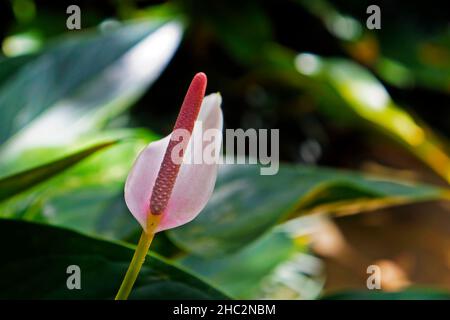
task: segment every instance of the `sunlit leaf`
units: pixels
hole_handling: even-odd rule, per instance
[[[117,141],[111,141],[95,145],[70,155],[39,166],[4,177],[0,179],[0,201],[4,200],[17,194],[25,191],[32,187],[49,179],[73,166],[94,153],[107,147],[113,145]]]
[[[324,59],[316,55],[308,54],[300,54],[296,59],[296,65],[299,72],[317,82],[317,97],[320,109],[330,116],[343,119],[353,117],[357,119],[362,119],[369,123],[372,127],[400,143],[428,165],[437,173],[450,182],[450,158],[447,145],[433,133],[430,129],[399,106],[393,101],[385,88],[371,73],[355,63],[344,59]],[[364,123],[354,120],[353,124],[361,127]]]
[[[9,142],[2,150],[4,155],[14,153],[27,147],[39,145],[53,145],[71,142],[81,134],[98,127],[131,105],[160,74],[178,46],[182,32],[181,24],[177,22],[156,22],[128,23],[108,31],[88,32],[62,39],[54,43],[23,66],[0,87],[0,109],[2,113],[0,124],[0,143]]]

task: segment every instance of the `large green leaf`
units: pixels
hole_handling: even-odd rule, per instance
[[[128,23],[112,30],[87,32],[59,40],[24,65],[0,87],[0,108],[2,115],[0,122],[0,144],[8,142],[2,152],[7,154],[31,146],[64,143],[100,125],[132,104],[159,75],[172,56],[181,38],[182,27],[178,22],[146,21],[148,22]]]
[[[27,190],[42,182],[47,180],[73,166],[94,153],[107,147],[113,145],[117,141],[110,141],[108,142],[100,143],[67,156],[39,166],[4,177],[0,179],[0,201],[4,200]]]
[[[400,202],[404,203],[437,199],[443,196],[443,190],[429,186],[390,181],[385,178],[368,177],[355,173],[314,167],[282,165],[278,173],[272,176],[260,176],[259,166],[243,165],[225,165],[220,172],[214,194],[203,211],[195,220],[184,226],[169,231],[170,236],[178,245],[195,254],[207,256],[219,255],[238,250],[259,237],[279,222],[300,211],[304,213],[320,205],[332,203],[340,203],[344,200],[363,200],[362,206],[373,201],[378,201],[380,206]],[[353,208],[361,211],[364,207],[355,207],[352,202]]]
[[[5,299],[113,299],[133,254],[132,248],[123,245],[89,237],[68,230],[37,224],[11,220],[0,220],[0,242],[2,246],[0,261],[0,298]],[[143,266],[130,298],[141,299],[224,299],[226,296],[192,275],[172,265],[167,261],[154,255],[150,254]],[[65,284],[69,276],[66,271],[69,265],[78,265],[81,270],[81,290],[69,290]]]

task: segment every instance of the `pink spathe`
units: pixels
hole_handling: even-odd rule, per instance
[[[179,165],[172,162],[170,158],[170,153],[177,141],[171,139],[170,135],[163,139],[150,143],[138,156],[128,176],[125,186],[125,200],[129,209],[140,224],[146,230],[147,215],[152,214],[162,214],[161,219],[156,232],[161,231],[182,225],[194,219],[205,206],[213,191],[217,175],[218,163],[203,162],[198,164],[185,161]],[[184,157],[191,157],[190,152],[201,152],[206,145],[210,143],[197,136],[210,129],[222,130],[223,121],[222,116],[220,94],[211,94],[202,100],[206,84],[206,77],[202,74],[197,74],[193,81],[184,101],[174,129],[184,129],[193,134],[189,140]],[[203,143],[203,148],[191,148],[191,144],[194,140]],[[161,167],[163,163],[165,167],[169,166],[170,170]],[[203,130],[197,130],[200,125]],[[150,212],[156,209],[160,212]],[[221,150],[215,150],[218,154]]]

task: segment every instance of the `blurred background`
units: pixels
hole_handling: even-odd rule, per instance
[[[215,197],[204,215],[224,209],[239,217],[248,208],[268,207],[264,228],[257,232],[246,222],[230,231],[234,225],[201,218],[193,231],[187,227],[159,237],[154,250],[205,278],[231,296],[242,298],[310,299],[325,296],[366,297],[367,266],[376,264],[382,271],[382,290],[413,297],[416,288],[432,294],[450,289],[450,228],[449,201],[450,164],[448,139],[450,132],[450,22],[446,1],[277,0],[255,1],[144,1],[132,0],[86,1],[0,0],[0,177],[8,177],[107,139],[120,139],[123,143],[95,155],[45,182],[35,181],[31,190],[21,186],[14,194],[1,193],[1,216],[44,222],[110,238],[136,243],[136,226],[123,203],[121,191],[127,171],[138,151],[147,143],[170,132],[189,81],[196,72],[203,71],[208,75],[208,93],[222,93],[225,128],[280,128],[280,159],[287,168],[277,177],[258,178],[244,172],[220,173],[218,191],[223,197],[228,179],[247,184],[248,199],[228,195],[229,207]],[[430,196],[421,189],[401,190],[391,185],[376,185],[349,177],[344,169],[439,189],[439,196]],[[75,3],[81,10],[81,30],[68,30],[66,8]],[[381,30],[366,28],[368,6],[374,4],[381,8]],[[219,229],[200,239],[198,228],[209,220]],[[243,239],[224,251],[217,250],[221,239]],[[297,189],[295,178],[301,183],[306,175],[312,184]],[[262,191],[253,188],[266,182]],[[268,194],[270,203],[260,203]]]

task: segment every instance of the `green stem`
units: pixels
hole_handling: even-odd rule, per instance
[[[149,248],[154,237],[154,233],[153,232],[149,234],[144,231],[142,233],[134,254],[122,283],[116,296],[114,300],[126,300],[128,297],[131,291],[147,255]]]

